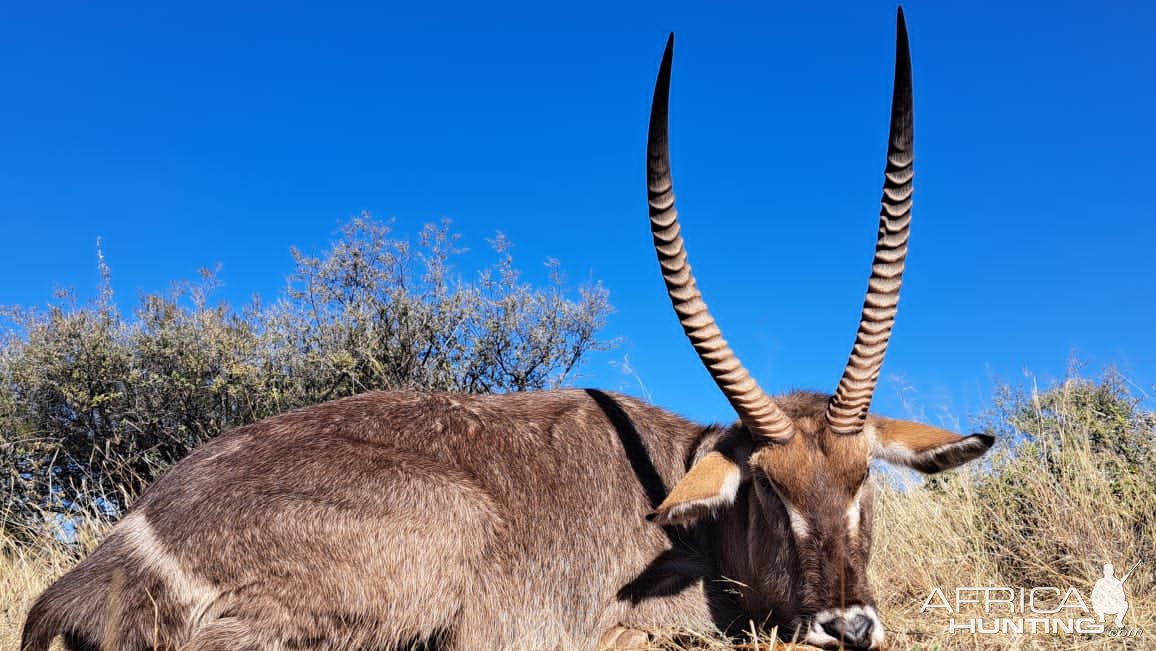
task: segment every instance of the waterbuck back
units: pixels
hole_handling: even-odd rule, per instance
[[[692,449],[712,431],[633,399],[589,390],[490,396],[374,392],[293,412],[228,432],[198,449],[156,482],[92,555],[52,586],[33,606],[25,632],[24,649],[43,649],[60,632],[77,648],[378,649],[430,641],[460,648],[589,648],[629,607],[615,593],[670,544],[665,533],[644,519],[683,473]],[[709,625],[705,607],[675,606],[674,620]]]

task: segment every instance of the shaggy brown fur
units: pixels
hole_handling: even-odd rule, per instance
[[[823,550],[848,533],[823,519],[846,506],[851,484],[829,481],[844,472],[822,454],[824,434],[799,426],[798,444],[821,471],[789,498],[805,505],[820,546],[793,539],[784,503],[766,486],[779,472],[756,460],[770,451],[739,426],[725,429],[697,425],[635,399],[588,390],[490,396],[374,392],[278,416],[219,436],[175,466],[149,489],[94,553],[47,590],[30,609],[22,644],[24,651],[43,651],[60,634],[71,649],[383,649],[426,644],[440,648],[589,648],[612,628],[743,626],[747,620],[797,626],[819,607],[864,598],[865,542],[850,548],[832,563]],[[736,493],[694,526],[664,529],[645,520],[693,463],[720,448],[733,457],[736,439],[740,450],[754,451]],[[798,423],[822,420],[825,397],[802,393],[781,401]],[[859,540],[869,541],[870,517],[864,517]],[[855,463],[866,470],[866,450]]]

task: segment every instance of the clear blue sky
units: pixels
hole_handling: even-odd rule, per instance
[[[643,393],[617,364],[628,357],[654,402],[702,420],[729,419],[732,414],[686,343],[667,302],[649,241],[643,175],[646,118],[652,84],[667,32],[677,32],[672,103],[673,164],[688,245],[699,282],[726,335],[766,389],[833,388],[849,351],[868,273],[877,219],[893,58],[894,3],[844,3],[536,3],[504,7],[488,3],[397,8],[187,3],[8,3],[0,12],[0,303],[43,304],[57,285],[91,297],[96,287],[95,241],[100,235],[120,298],[129,307],[138,291],[156,291],[220,262],[225,287],[219,296],[237,305],[254,292],[275,297],[291,268],[290,245],[318,252],[346,219],[366,209],[408,233],[444,215],[476,251],[499,229],[511,237],[520,265],[538,275],[547,256],[560,258],[571,279],[600,278],[618,308],[605,335],[625,339],[617,351],[591,359],[579,383]],[[897,326],[875,407],[893,415],[925,415],[931,423],[962,425],[987,403],[995,379],[1023,382],[1026,368],[1045,381],[1061,375],[1073,350],[1096,367],[1115,362],[1150,394],[1156,377],[1156,153],[1156,10],[1148,3],[908,3],[916,98],[916,199],[911,251]]]

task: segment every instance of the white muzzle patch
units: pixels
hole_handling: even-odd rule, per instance
[[[839,608],[824,610],[814,616],[809,624],[803,643],[828,649],[840,649],[841,640],[829,633],[824,626],[838,619],[851,620],[864,616],[870,619],[872,626],[867,647],[856,647],[854,648],[880,649],[885,636],[882,624],[873,606],[854,606],[846,608]]]

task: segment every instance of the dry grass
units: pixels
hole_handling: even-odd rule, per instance
[[[35,598],[56,578],[62,575],[97,545],[109,527],[108,523],[94,519],[83,522],[76,530],[77,544],[73,545],[52,542],[38,547],[32,547],[0,534],[0,650],[18,649],[20,635],[25,615]],[[53,649],[62,648],[58,643]]]
[[[1156,601],[1152,596],[1153,566],[1142,564],[1124,586],[1131,606],[1125,622],[1132,637],[1010,634],[990,635],[945,632],[950,615],[941,610],[920,611],[934,588],[939,588],[950,601],[958,587],[985,586],[1077,588],[1090,609],[1090,593],[1104,562],[1114,562],[1120,574],[1142,557],[1141,539],[1122,532],[1124,518],[1113,510],[1120,505],[1096,490],[1097,476],[1087,476],[1087,495],[1100,495],[1102,501],[1051,489],[1044,477],[1028,491],[1035,497],[1031,503],[993,503],[983,497],[971,478],[964,475],[948,480],[942,492],[885,489],[880,504],[876,553],[871,571],[881,614],[887,627],[892,648],[955,649],[1156,649]],[[1047,530],[1018,530],[1015,518],[1004,518],[1007,508],[1019,508],[1053,524]],[[1141,535],[1153,541],[1153,525],[1149,522]],[[967,607],[964,620],[981,613],[978,607]],[[1147,508],[1156,510],[1156,503],[1150,501]]]
[[[1072,381],[1042,395],[1007,399],[996,425],[1005,436],[1013,430],[1031,435],[1014,447],[998,449],[987,467],[957,472],[927,483],[885,480],[877,504],[875,553],[871,574],[891,649],[1105,649],[1156,649],[1156,417],[1144,411],[1110,378],[1100,382]],[[1038,634],[1034,635],[945,633],[948,617],[943,611],[920,612],[932,589],[938,588],[951,599],[957,586],[1075,587],[1091,607],[1090,592],[1105,562],[1114,562],[1120,574],[1137,562],[1141,563],[1125,586],[1131,607],[1125,620],[1128,636]],[[79,551],[57,544],[35,550],[0,539],[0,649],[16,649],[23,616],[35,595],[79,558]],[[728,645],[719,636],[654,632],[654,648],[667,651],[807,648],[771,643],[773,637],[758,631]],[[87,549],[102,533],[100,525],[83,533]]]
[[[955,473],[928,486],[884,487],[877,506],[875,557],[870,571],[893,648],[993,649],[1156,649],[1156,553],[1156,468],[1156,420],[1127,396],[1114,373],[1097,383],[1074,379],[1044,394],[1011,400],[1001,417],[1034,436],[1013,449],[998,449],[988,470]],[[950,600],[958,587],[985,586],[1077,588],[1090,609],[1092,585],[1101,576],[1103,563],[1114,563],[1119,577],[1135,563],[1141,563],[1124,587],[1131,606],[1125,620],[1128,638],[1105,635],[946,634],[949,615],[943,609],[920,612],[932,589],[939,588]],[[966,618],[979,613],[970,606]]]
[[[36,550],[18,549],[3,545],[0,551],[0,649],[18,649],[20,632],[24,616],[32,601],[53,579],[64,571],[72,560],[57,550],[53,553]]]

